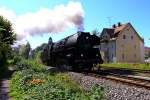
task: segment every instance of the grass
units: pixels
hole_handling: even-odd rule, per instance
[[[146,71],[150,71],[150,64],[145,64],[147,63],[143,64],[139,64],[125,63],[103,63],[105,64],[100,64],[96,65],[99,67],[106,68],[119,68],[126,69],[135,70]]]
[[[93,86],[93,88],[91,92],[84,91],[84,89],[80,86],[72,81],[68,75],[64,73],[45,73],[35,72],[32,70],[24,70],[14,73],[14,74],[11,80],[10,85],[10,95],[13,99],[14,100],[102,100],[104,97],[104,91],[102,87],[98,86]],[[95,99],[98,98],[100,99]]]
[[[14,100],[100,100],[104,99],[104,90],[101,86],[97,85],[94,85],[91,91],[86,91],[78,84],[72,81],[68,75],[64,73],[50,73],[45,70],[44,66],[35,61],[27,60],[23,60],[25,61],[21,61],[17,66],[18,66],[18,71],[15,72],[12,76],[12,78],[10,82],[10,95],[13,99]]]

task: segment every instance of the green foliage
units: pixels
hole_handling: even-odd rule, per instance
[[[102,93],[98,90],[95,90],[91,93],[83,91],[78,85],[72,82],[66,74],[58,74],[54,73],[52,76],[52,74],[48,74],[36,72],[32,70],[23,70],[13,74],[13,78],[11,80],[11,90],[10,94],[13,98],[15,100],[101,100],[101,97],[97,95],[99,94],[97,93]],[[96,94],[93,92],[96,91]],[[100,99],[95,99],[95,98],[99,98]]]
[[[5,72],[6,73],[8,68],[8,64],[6,63],[4,64],[2,65],[4,66],[0,66],[0,79],[4,74],[5,76]]]
[[[145,71],[146,70],[150,70],[150,64],[139,64],[125,63],[106,63],[102,64],[98,64],[97,67],[111,68],[122,68],[134,70]]]
[[[19,50],[19,55],[26,59],[29,59],[29,53],[31,49],[29,42],[25,45],[22,45]]]
[[[6,19],[4,17],[0,16],[0,71],[1,71],[0,73],[5,72],[3,71],[7,69],[6,65],[7,67],[7,60],[10,54],[11,50],[11,46],[14,42],[16,40],[16,36],[12,28],[12,26],[10,22]]]
[[[21,56],[17,55],[16,54],[13,58],[13,65],[14,65],[21,62],[23,58]]]
[[[92,100],[98,100],[105,99],[104,94],[104,88],[97,84],[96,84],[92,86],[92,91],[91,89],[92,95]]]
[[[16,41],[16,36],[12,28],[12,24],[9,22],[11,21],[9,21],[3,17],[1,15],[0,18],[0,43],[4,43],[9,45],[14,43],[15,39]]]
[[[43,44],[39,46],[34,49],[36,51],[43,51],[45,47],[45,46],[48,44],[44,43]]]
[[[97,97],[100,100],[103,98],[101,90],[97,89],[93,89],[92,92],[87,92],[82,89],[79,85],[73,82],[72,81],[68,75],[64,73],[48,73],[45,68],[45,67],[39,64],[38,62],[30,60],[21,60],[20,65],[17,65],[20,70],[21,68],[21,70],[14,73],[11,80],[10,85],[10,95],[13,99],[14,100],[98,100]]]
[[[35,59],[37,58],[37,54],[40,52],[41,53],[47,45],[48,44],[44,43],[42,45],[37,47],[33,50],[31,52],[32,58]]]
[[[41,63],[41,51],[36,51],[34,55],[34,60],[36,60],[36,61]]]
[[[43,65],[38,63],[37,61],[29,59],[29,60],[22,59],[21,61],[16,64],[16,70],[20,70],[31,69],[35,71],[39,72],[42,71],[40,72],[45,71],[46,71],[46,67]]]

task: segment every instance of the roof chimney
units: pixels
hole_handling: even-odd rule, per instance
[[[122,26],[121,25],[120,21],[119,23],[118,21],[118,27]]]
[[[112,27],[115,28],[116,28],[116,25],[114,23]]]

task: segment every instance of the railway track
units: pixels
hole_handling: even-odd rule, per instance
[[[123,75],[110,72],[105,72],[105,74],[101,74],[101,72],[83,72],[85,73],[79,72],[85,75],[92,76],[92,77],[101,78],[114,81],[116,82],[120,82],[124,84],[131,85],[138,87],[145,88],[149,90],[150,90],[150,78],[146,77],[139,76],[129,75]],[[56,69],[56,67],[48,67],[48,71],[49,70],[55,71]]]
[[[110,73],[107,75],[101,75],[100,73],[96,72],[97,73],[91,72],[93,73],[83,73],[86,75],[92,76],[97,78],[101,78],[114,81],[117,82],[119,82],[125,84],[134,86],[142,88],[146,88],[146,89],[150,90],[150,78],[146,77],[139,76],[129,75],[122,75],[118,74]]]

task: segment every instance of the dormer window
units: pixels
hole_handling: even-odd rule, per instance
[[[102,37],[105,39],[107,39],[107,36],[105,35]]]

